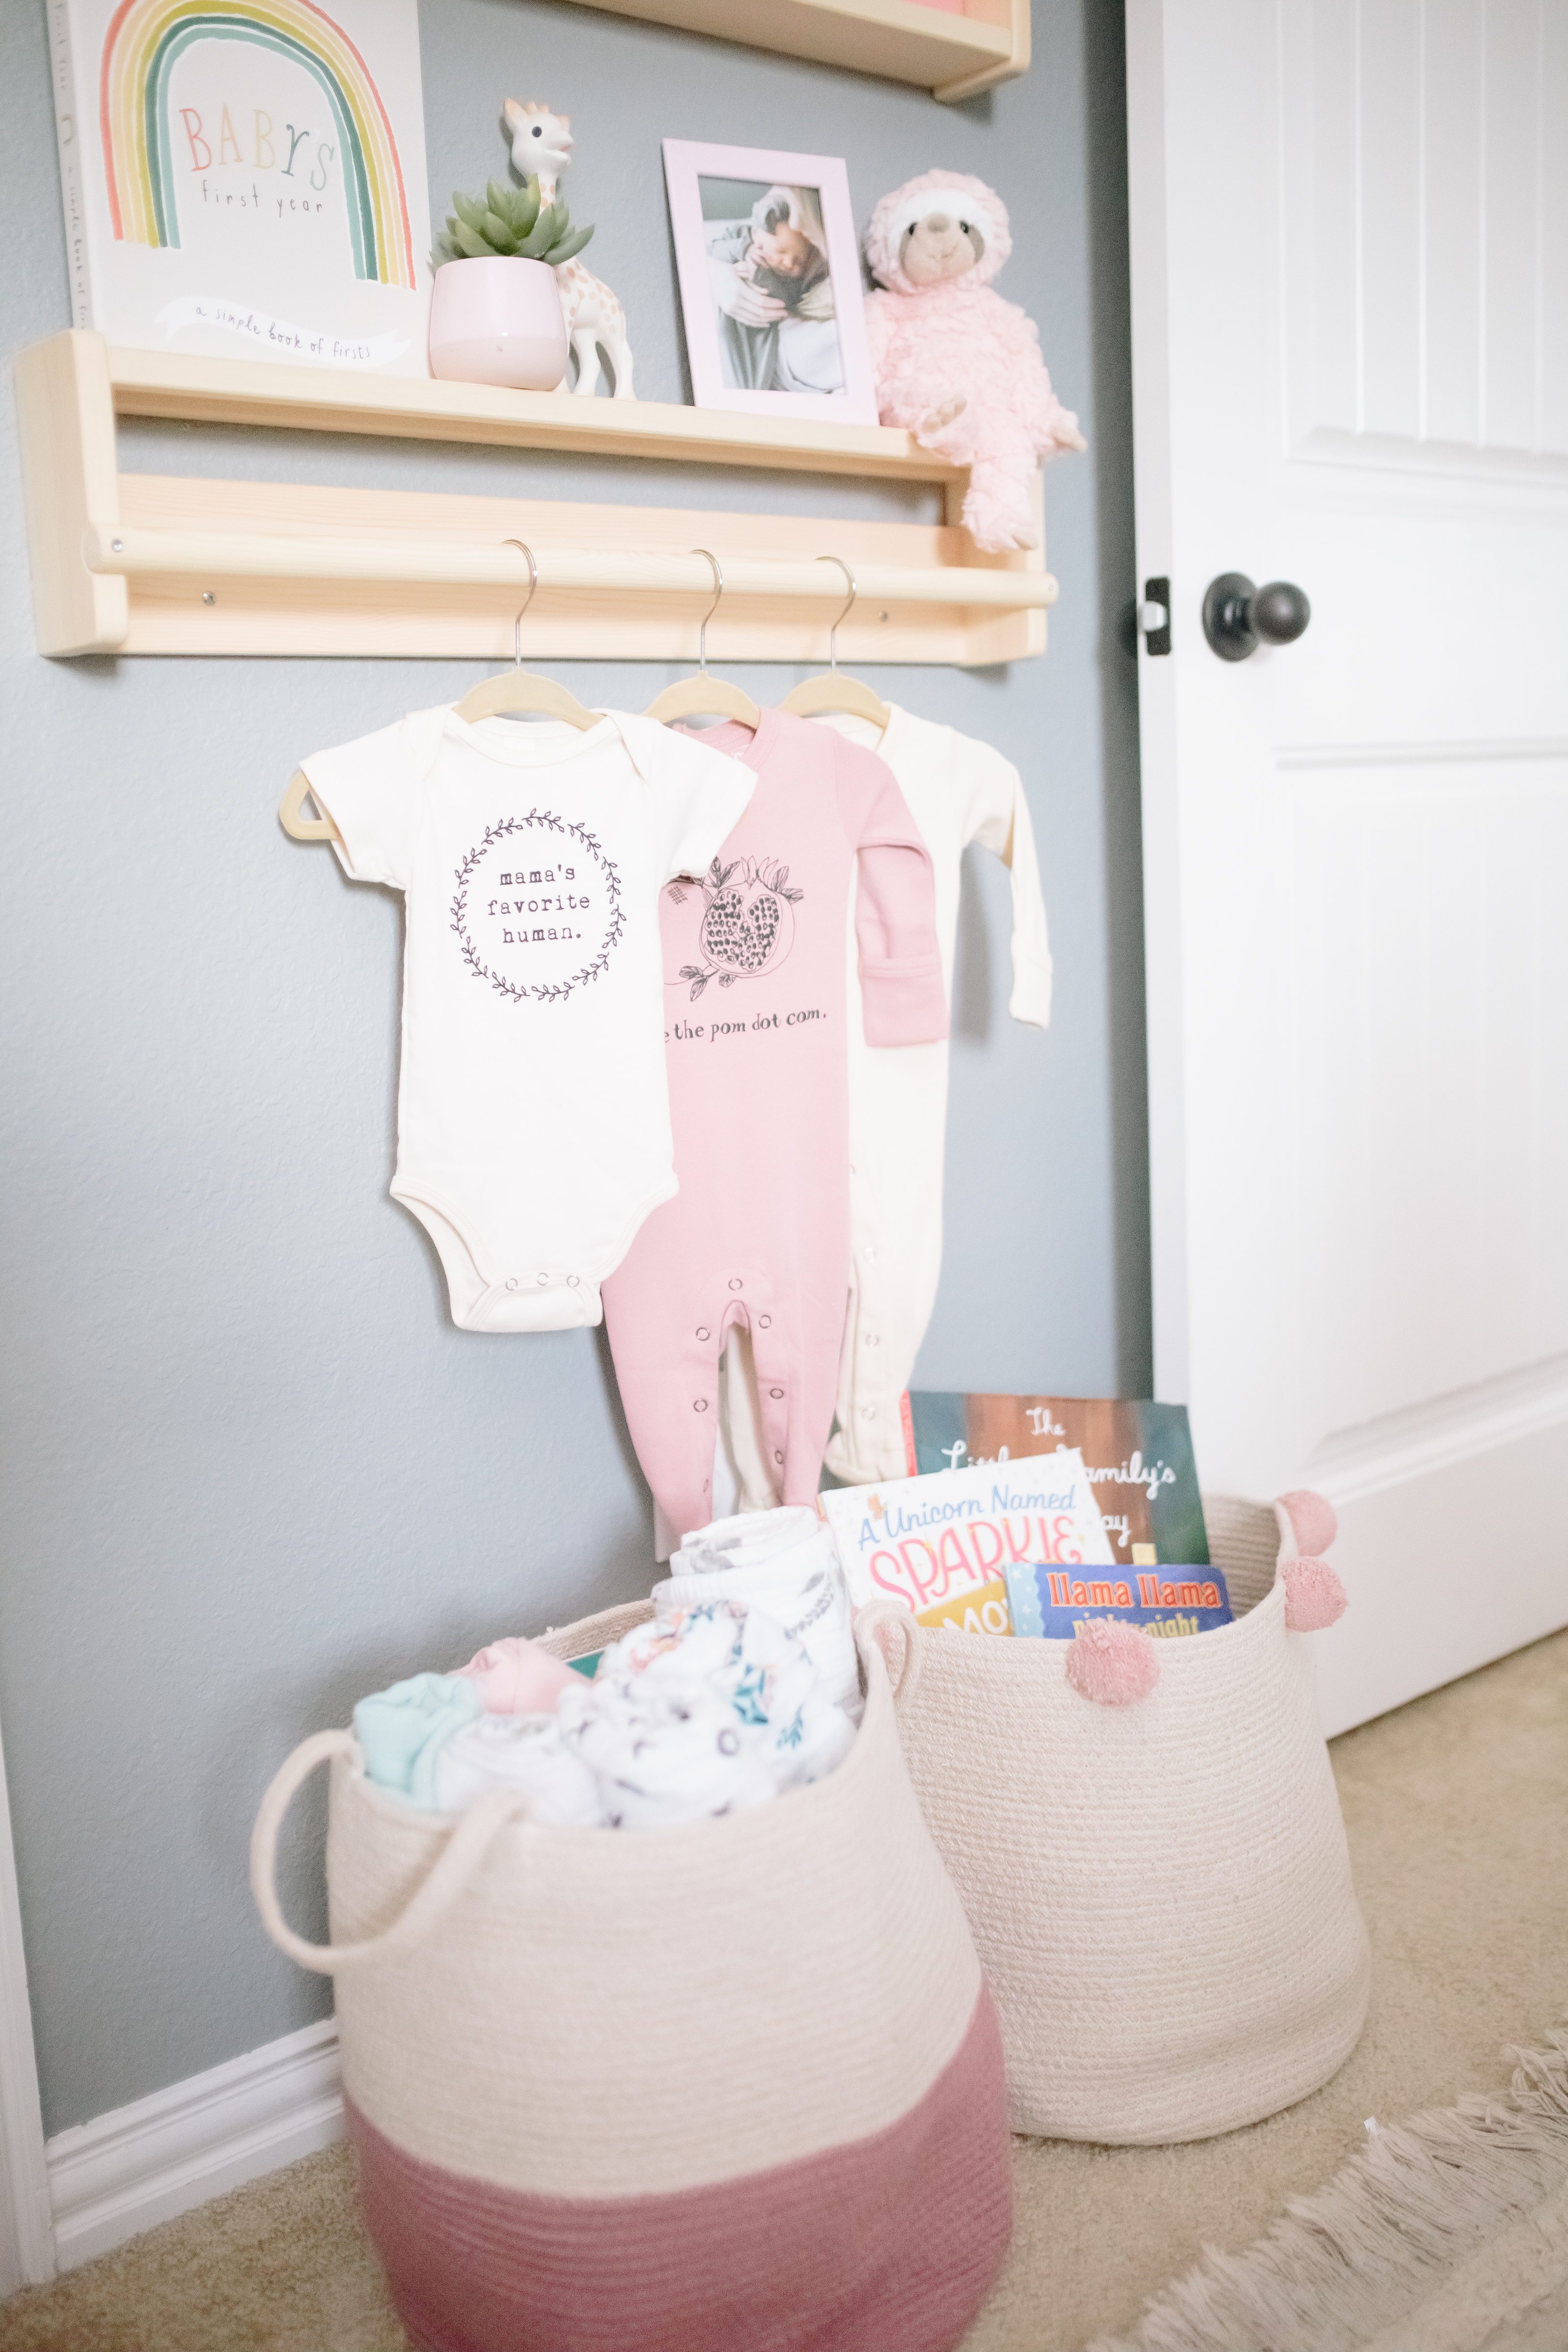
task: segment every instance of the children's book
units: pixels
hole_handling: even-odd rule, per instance
[[[910,1391],[901,1402],[907,1460],[910,1474],[935,1472],[979,1463],[1007,1463],[1067,1448],[1082,1458],[1119,1565],[1133,1569],[1165,1562],[1206,1563],[1210,1557],[1185,1407],[1147,1402]]]
[[[1071,1640],[1086,1618],[1110,1618],[1139,1626],[1160,1637],[1177,1637],[1202,1632],[1233,1622],[1224,1574],[1205,1563],[1137,1571],[1131,1577],[1087,1575],[1036,1565],[1008,1567],[1005,1578],[1011,1629],[1017,1635]]]
[[[932,1629],[1012,1636],[1014,1629],[1005,1581],[1000,1577],[982,1586],[956,1591],[918,1612],[918,1622]]]
[[[237,358],[426,376],[430,242],[416,0],[47,0],[74,327],[97,329],[114,343]]]
[[[960,1601],[975,1607],[981,1631],[1006,1631],[985,1620],[985,1604],[999,1601],[994,1589],[1010,1564],[1065,1564],[1072,1568],[1113,1566],[1110,1545],[1081,1457],[1068,1448],[1039,1460],[978,1465],[870,1486],[824,1490],[818,1501],[833,1532],[853,1602],[858,1606],[878,1597],[892,1598],[918,1615]]]

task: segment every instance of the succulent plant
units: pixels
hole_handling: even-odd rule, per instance
[[[538,177],[534,175],[521,189],[490,180],[483,198],[470,198],[453,192],[454,213],[447,215],[446,234],[437,234],[431,266],[455,260],[497,256],[543,260],[552,268],[570,259],[584,247],[594,234],[594,226],[571,230],[568,205],[562,200],[542,205]]]

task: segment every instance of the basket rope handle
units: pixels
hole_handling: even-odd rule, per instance
[[[381,1934],[347,1946],[314,1945],[296,1934],[285,1921],[276,1890],[276,1855],[280,1827],[293,1797],[318,1765],[340,1756],[357,1757],[359,1745],[350,1730],[321,1731],[303,1741],[284,1762],[264,1794],[252,1834],[250,1869],[253,1894],[266,1931],[277,1947],[303,1968],[317,1973],[336,1974],[414,1946],[436,1925],[465,1888],[501,1826],[528,1813],[528,1800],[519,1791],[495,1790],[483,1797],[460,1817],[438,1858],[396,1921]]]
[[[915,1640],[915,1622],[909,1610],[890,1601],[879,1598],[862,1605],[854,1614],[855,1633],[864,1656],[874,1647],[881,1656],[897,1711],[903,1712],[911,1701],[920,1678],[921,1651]]]

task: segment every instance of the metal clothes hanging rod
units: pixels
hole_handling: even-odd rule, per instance
[[[307,539],[100,526],[82,533],[83,561],[95,574],[198,581],[278,580],[403,583],[511,589],[527,583],[515,552],[504,545],[326,537]],[[864,604],[982,607],[1013,612],[1047,609],[1058,600],[1058,582],[1047,572],[969,567],[880,565],[859,562],[856,572]],[[540,592],[585,590],[652,596],[708,595],[712,573],[701,555],[540,547],[536,549]],[[826,585],[818,561],[757,560],[727,553],[723,569],[727,598],[827,604],[841,600],[837,581]]]

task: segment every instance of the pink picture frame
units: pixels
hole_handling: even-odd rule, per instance
[[[663,151],[694,404],[700,408],[877,425],[879,418],[865,317],[859,249],[844,159],[668,139]]]

